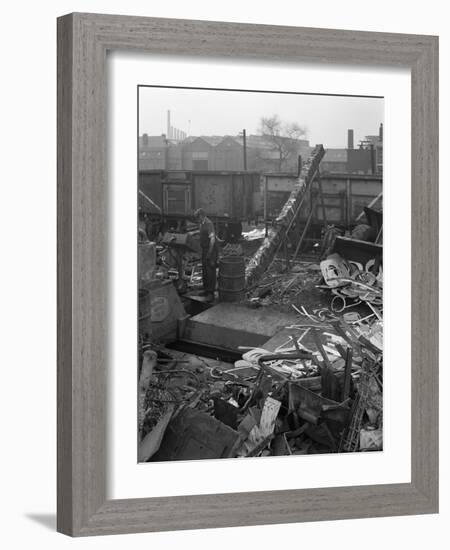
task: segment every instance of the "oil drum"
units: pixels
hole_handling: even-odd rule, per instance
[[[237,302],[242,301],[245,297],[245,265],[244,258],[239,256],[227,256],[219,259],[219,275],[218,280],[219,300],[225,302]]]

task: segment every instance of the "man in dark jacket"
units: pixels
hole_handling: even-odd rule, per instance
[[[200,236],[200,243],[202,254],[202,271],[204,294],[208,299],[213,299],[216,286],[216,267],[218,256],[218,249],[214,226],[210,219],[206,215],[203,209],[199,208],[194,214],[195,217],[199,224]]]

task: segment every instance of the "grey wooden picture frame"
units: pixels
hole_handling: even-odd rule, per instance
[[[74,536],[206,528],[431,513],[438,512],[438,37],[430,36],[137,17],[75,13],[58,18],[58,428],[57,531]],[[106,147],[106,53],[113,49],[162,54],[256,59],[261,60],[402,67],[410,68],[412,77],[412,243],[412,306],[411,483],[116,500],[107,500],[106,438],[107,428],[106,378],[108,359],[108,269],[108,189]]]

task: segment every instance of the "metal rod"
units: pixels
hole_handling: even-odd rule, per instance
[[[381,191],[367,206],[368,208],[372,208],[381,197],[382,197],[383,193]],[[365,214],[364,210],[356,217],[355,221],[358,222]]]
[[[353,351],[350,346],[347,350],[345,368],[344,383],[342,392],[341,401],[345,401],[349,397],[350,391],[351,371],[352,363]]]
[[[319,191],[322,209],[322,213],[323,221],[324,225],[327,225],[327,221],[326,210],[324,200],[322,184],[320,176],[318,175],[316,179],[318,184]]]
[[[295,261],[297,257],[299,251],[302,244],[307,231],[311,222],[313,214],[313,209],[311,209],[310,213],[306,222],[304,229],[300,238],[293,256],[292,261]]]

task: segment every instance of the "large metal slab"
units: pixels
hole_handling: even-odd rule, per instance
[[[296,322],[297,318],[295,314],[284,313],[267,308],[253,309],[240,304],[228,303],[221,303],[191,318],[187,323],[184,338],[192,341],[235,350],[240,346],[260,347],[283,328]]]
[[[190,460],[224,458],[232,456],[239,438],[239,433],[207,413],[186,408],[174,419],[169,423],[160,448],[156,454],[152,457],[151,462],[156,462],[172,460]]]

